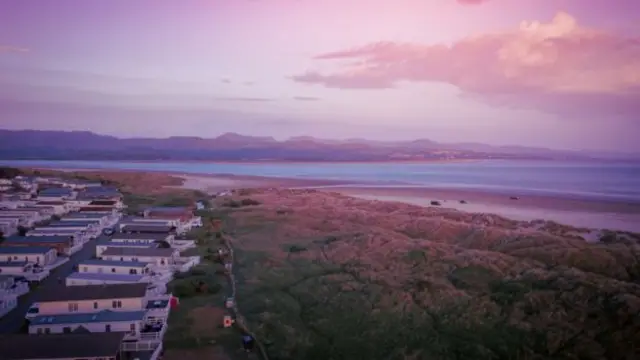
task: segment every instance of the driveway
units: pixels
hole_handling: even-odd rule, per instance
[[[51,275],[42,281],[39,286],[28,293],[20,297],[18,302],[18,306],[0,319],[0,334],[5,333],[15,333],[20,331],[26,321],[24,317],[31,304],[42,294],[55,287],[64,286],[64,281],[61,285],[58,281],[58,277],[64,279],[73,272],[73,268],[80,262],[91,258],[95,253],[95,241],[90,241],[78,252],[72,255],[69,261],[51,271]]]

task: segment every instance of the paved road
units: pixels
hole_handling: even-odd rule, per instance
[[[70,260],[52,271],[50,276],[43,280],[39,286],[19,298],[18,306],[0,319],[0,334],[5,333],[14,333],[19,332],[25,323],[25,315],[30,306],[40,294],[48,291],[53,287],[63,286],[58,281],[58,277],[63,279],[73,272],[73,267],[80,262],[91,258],[95,253],[95,240],[92,240],[83,246],[81,250],[71,256]]]

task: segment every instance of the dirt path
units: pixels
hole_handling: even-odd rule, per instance
[[[264,347],[255,334],[249,328],[244,317],[241,313],[237,305],[237,301],[236,282],[234,272],[236,265],[236,263],[233,246],[233,239],[227,235],[222,234],[222,239],[228,251],[231,261],[232,266],[231,271],[227,271],[227,275],[231,290],[230,298],[233,298],[233,305],[231,309],[235,319],[235,325],[243,332],[253,338],[258,349],[258,354],[261,359],[268,360],[269,358]]]

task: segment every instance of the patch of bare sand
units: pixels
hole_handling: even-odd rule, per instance
[[[222,323],[223,316],[227,314],[226,310],[220,307],[208,306],[194,308],[189,312],[189,316],[192,321],[190,329],[193,336],[201,336],[214,337],[221,331],[220,327]],[[211,345],[196,349],[168,349],[165,353],[164,360],[200,360],[205,359],[228,360],[233,360],[227,353],[221,345],[215,345]]]
[[[191,331],[194,336],[201,334],[214,334],[219,331],[223,318],[227,313],[224,308],[212,306],[205,306],[196,308],[190,311],[189,316],[193,322],[191,327]]]
[[[233,360],[224,350],[221,346],[211,346],[195,349],[170,349],[164,352],[163,360],[203,360],[207,359],[224,360]]]

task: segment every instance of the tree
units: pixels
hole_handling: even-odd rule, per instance
[[[163,240],[160,240],[155,242],[158,243],[158,247],[161,248],[171,248],[171,246],[167,241]]]
[[[18,226],[17,231],[18,229],[18,236],[25,237],[28,231],[28,229],[26,227],[22,226]]]

